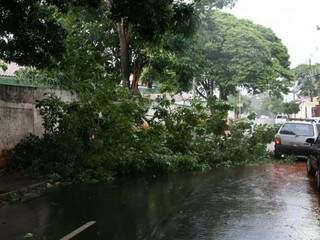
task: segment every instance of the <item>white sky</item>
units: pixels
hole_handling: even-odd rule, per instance
[[[313,62],[320,62],[320,31],[317,32],[316,25],[320,25],[320,0],[238,0],[238,1],[233,9],[227,11],[235,15],[240,18],[245,18],[259,24],[263,25],[272,29],[288,48],[291,58],[292,68],[302,63],[307,63],[308,59],[311,58]]]

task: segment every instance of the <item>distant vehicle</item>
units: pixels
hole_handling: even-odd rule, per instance
[[[314,138],[309,138],[305,141],[309,144],[311,144],[309,154],[306,165],[308,175],[311,176],[315,177],[316,186],[318,191],[320,191],[320,137],[319,135],[316,139]]]
[[[319,136],[320,130],[320,125],[314,122],[304,121],[289,121],[281,126],[278,132],[275,137],[275,149],[274,154],[276,158],[280,158],[284,155],[295,155],[299,157],[307,157],[311,146],[306,140],[311,138],[315,139]]]
[[[270,125],[275,123],[274,118],[269,118],[271,117],[264,115],[260,115],[262,116],[257,117],[254,121],[255,124],[262,125]]]
[[[320,123],[320,118],[318,117],[314,117],[311,119],[317,123]]]
[[[289,116],[285,115],[278,114],[275,118],[275,124],[277,124],[277,125],[286,123],[288,121],[288,117]]]

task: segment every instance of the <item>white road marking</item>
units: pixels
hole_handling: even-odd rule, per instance
[[[91,221],[83,225],[67,235],[60,239],[61,240],[69,240],[71,239],[85,230],[96,223],[95,221]]]

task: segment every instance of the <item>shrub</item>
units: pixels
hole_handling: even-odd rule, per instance
[[[247,122],[237,122],[227,126],[226,119],[228,106],[215,99],[210,99],[209,108],[201,102],[196,101],[189,107],[178,107],[174,105],[167,99],[159,99],[153,119],[149,120],[149,128],[145,129],[141,126],[147,109],[144,101],[133,101],[128,93],[121,88],[115,86],[100,89],[84,101],[72,103],[64,103],[53,95],[37,104],[44,121],[45,132],[43,137],[29,136],[21,141],[11,153],[11,167],[18,169],[28,169],[35,175],[57,175],[72,181],[85,182],[103,182],[112,180],[115,176],[124,175],[149,174],[162,174],[170,172],[199,170],[204,171],[214,167],[225,167],[264,160],[266,154],[266,146],[272,135],[268,127],[262,126],[253,127]],[[226,135],[226,129],[230,134]]]
[[[33,172],[38,172],[38,169],[41,161],[40,156],[41,158],[42,146],[42,140],[38,137],[34,135],[28,135],[19,142],[13,150],[9,151],[9,156],[10,160],[9,163],[9,167],[15,169],[23,170],[27,168],[33,168]]]

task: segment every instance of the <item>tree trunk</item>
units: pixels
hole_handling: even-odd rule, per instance
[[[141,73],[141,69],[142,65],[140,58],[139,57],[134,61],[133,68],[133,79],[131,87],[131,91],[133,95],[141,96],[140,95],[139,86],[139,82]]]
[[[122,76],[122,82],[123,86],[128,88],[129,90],[130,88],[130,63],[129,44],[129,32],[127,27],[125,26],[124,19],[122,19],[121,22],[117,23],[117,28],[119,37],[120,49],[121,72]]]
[[[153,82],[150,80],[148,80],[147,84],[147,88],[152,89],[153,87]]]
[[[314,94],[313,95],[313,90],[311,89],[310,88],[309,93],[310,101],[313,102]]]
[[[228,95],[226,91],[224,91],[226,90],[222,88],[224,87],[219,86],[219,99],[222,101],[227,101],[228,99]]]

